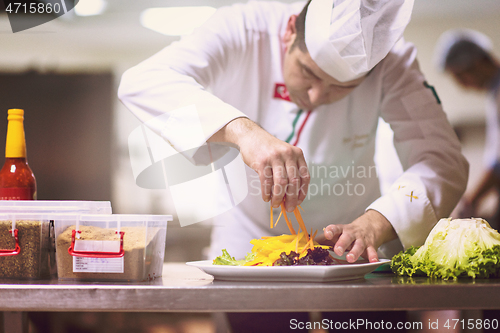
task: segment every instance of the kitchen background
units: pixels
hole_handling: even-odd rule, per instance
[[[38,181],[38,199],[110,200],[115,213],[173,214],[175,220],[168,226],[166,260],[179,262],[203,259],[203,249],[209,244],[210,221],[181,228],[175,217],[175,210],[168,190],[153,190],[140,188],[135,183],[129,159],[128,136],[140,123],[117,99],[116,94],[121,75],[124,71],[180,38],[161,34],[142,26],[140,19],[142,11],[152,7],[203,6],[219,7],[245,1],[229,0],[108,0],[101,15],[80,16],[72,12],[35,28],[13,34],[7,17],[0,1],[0,142],[5,137],[7,108],[24,108],[28,159]],[[471,165],[469,188],[475,185],[483,168],[482,159],[484,136],[484,95],[466,91],[460,88],[447,76],[436,70],[433,57],[434,46],[441,33],[451,28],[464,27],[478,30],[488,35],[493,41],[495,54],[500,57],[500,0],[415,0],[414,13],[404,37],[418,47],[420,65],[429,83],[435,86],[447,114],[463,144],[463,150]],[[96,1],[92,0],[80,0],[78,7]],[[0,144],[0,155],[4,144]]]

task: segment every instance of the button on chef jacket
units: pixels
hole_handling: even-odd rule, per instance
[[[320,232],[329,224],[348,224],[369,209],[374,209],[386,217],[397,233],[398,239],[380,247],[378,255],[389,257],[403,248],[421,245],[438,219],[449,215],[465,190],[468,174],[468,164],[462,154],[459,142],[443,111],[436,94],[426,82],[418,66],[415,47],[401,38],[390,52],[348,96],[334,103],[317,107],[303,126],[297,146],[302,149],[312,177],[307,199],[301,204],[306,226]],[[200,160],[191,148],[201,146],[215,133],[229,122],[239,117],[248,117],[277,138],[285,141],[293,131],[295,119],[295,137],[307,114],[306,110],[296,119],[299,110],[295,104],[277,96],[277,87],[284,82],[282,68],[285,51],[284,35],[289,17],[300,12],[305,3],[286,4],[275,2],[249,2],[219,9],[205,25],[124,73],[118,93],[121,100],[143,123],[159,116],[162,120],[151,128],[176,149],[195,163]],[[247,167],[249,194],[240,204],[214,219],[210,260],[226,249],[234,257],[241,258],[252,249],[250,239],[290,233],[283,220],[272,230],[269,226],[270,206],[261,199],[259,179],[254,171]],[[385,194],[381,197],[374,162],[375,137],[379,116],[389,123],[394,133],[394,141],[404,172]],[[202,135],[194,132],[192,117],[184,112],[186,106],[194,106],[203,129]],[[222,154],[215,146],[214,156]]]

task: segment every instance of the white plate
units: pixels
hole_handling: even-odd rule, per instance
[[[370,273],[380,266],[391,262],[387,259],[381,259],[381,262],[367,263],[361,263],[323,266],[237,266],[213,265],[212,260],[194,261],[185,264],[196,267],[208,274],[213,275],[215,280],[238,281],[269,281],[292,282],[326,282],[359,279],[364,278],[364,275]]]

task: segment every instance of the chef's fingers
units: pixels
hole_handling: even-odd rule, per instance
[[[364,253],[366,249],[366,245],[363,239],[359,238],[354,240],[354,244],[353,242],[352,247],[348,254],[346,255],[346,259],[349,263],[353,263]]]
[[[273,176],[273,184],[272,189],[271,204],[273,208],[278,208],[283,200],[285,195],[288,182],[288,177],[286,169],[281,159],[275,159],[272,170]]]
[[[288,178],[288,184],[286,188],[285,197],[285,207],[288,212],[292,212],[298,204],[298,194],[300,187],[301,180],[299,176],[299,171],[297,165],[294,163],[286,162],[286,170]]]
[[[261,169],[257,169],[261,185],[262,198],[265,202],[269,202],[271,199],[272,191],[273,179],[273,175],[272,168],[270,165],[266,165]]]
[[[377,251],[373,246],[368,246],[366,249],[366,254],[363,256],[367,258],[369,262],[378,262],[379,260],[378,256]]]
[[[360,256],[367,259],[370,262],[378,262],[378,256],[377,251],[373,245],[367,244],[363,238],[356,238],[352,244],[352,248],[351,248],[346,256],[346,260],[350,263],[352,263],[358,260]]]
[[[298,203],[299,205],[303,202],[307,195],[309,183],[310,183],[310,174],[305,160],[302,153],[297,163],[299,168],[300,185],[298,197]]]
[[[328,225],[328,226],[324,228],[324,237],[327,239],[325,240],[331,241],[334,245],[342,233],[342,228],[339,226],[335,225],[331,224],[333,225]]]
[[[354,233],[348,232],[344,232],[343,228],[342,233],[335,244],[334,248],[334,252],[339,256],[343,255],[344,251],[350,247],[351,247],[353,243],[356,239]]]

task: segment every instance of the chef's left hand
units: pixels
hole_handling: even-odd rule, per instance
[[[336,225],[332,224],[327,226],[324,230],[324,236],[319,238],[318,241],[328,245],[332,245],[335,253],[340,256],[347,250],[346,260],[351,263],[355,262],[360,256],[372,262],[378,262],[377,250],[380,245],[397,238],[397,234],[388,220],[381,214],[374,210],[368,210],[361,216],[349,224],[341,225]]]

